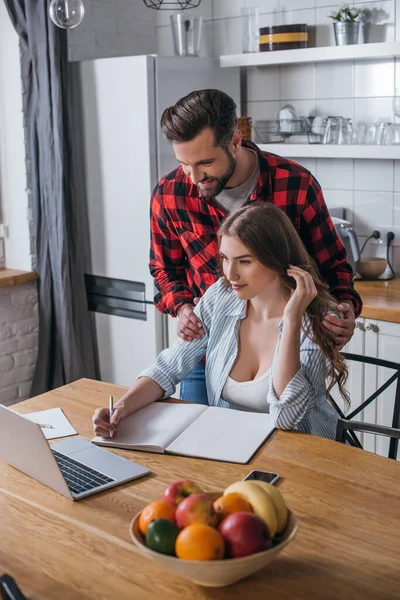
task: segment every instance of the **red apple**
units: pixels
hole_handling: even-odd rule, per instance
[[[266,550],[272,547],[273,543],[267,526],[264,520],[254,514],[247,512],[238,512],[232,514],[223,520],[218,528],[218,530],[224,539],[226,551],[226,556],[233,558],[243,557],[248,555]]]
[[[203,493],[203,490],[195,483],[189,480],[183,480],[169,484],[164,493],[163,498],[164,501],[172,504],[175,506],[179,505],[183,500],[193,494]]]
[[[203,493],[199,494],[193,494],[183,500],[177,507],[175,516],[178,527],[183,528],[191,524],[200,523],[215,527],[217,526],[218,520],[218,516],[213,506],[213,501],[210,497]]]

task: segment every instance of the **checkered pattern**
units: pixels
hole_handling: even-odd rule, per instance
[[[218,256],[217,233],[220,223],[228,215],[210,199],[204,199],[180,166],[161,179],[153,191],[151,202],[151,234],[150,271],[155,280],[158,292],[155,297],[155,304],[160,311],[175,316],[181,304],[192,303],[194,297],[200,297],[221,276]],[[310,254],[318,264],[323,279],[328,283],[331,293],[341,301],[351,301],[355,307],[356,317],[360,314],[362,306],[361,299],[353,287],[353,273],[347,261],[346,251],[331,221],[319,184],[308,170],[294,162],[273,154],[262,152],[247,139],[242,145],[257,152],[260,163],[260,175],[257,186],[246,202],[271,202],[285,211],[294,224]]]

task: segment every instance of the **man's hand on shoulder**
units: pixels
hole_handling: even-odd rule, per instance
[[[354,334],[355,324],[355,313],[353,305],[349,303],[342,303],[337,305],[337,309],[344,315],[342,319],[329,314],[324,317],[323,323],[326,328],[334,334],[339,351],[348,343]]]
[[[199,300],[198,298],[194,299],[194,304],[185,304],[180,307],[177,312],[177,316],[178,320],[177,325],[177,331],[178,337],[185,341],[191,341],[194,339],[200,339],[204,335],[204,331],[202,323],[194,313],[194,309]]]

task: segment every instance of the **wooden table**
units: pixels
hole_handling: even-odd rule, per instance
[[[152,475],[77,502],[72,502],[0,461],[0,571],[13,575],[28,598],[45,600],[120,600],[217,599],[268,598],[272,600],[348,599],[373,600],[400,598],[400,464],[354,448],[302,433],[277,431],[247,466],[131,451],[115,452],[149,467]],[[128,528],[133,515],[149,502],[161,498],[164,489],[171,481],[192,478],[207,491],[218,490],[241,478],[253,468],[276,471],[283,477],[280,485],[289,506],[299,518],[299,531],[295,539],[272,564],[254,576],[230,587],[215,589],[199,587],[173,575],[139,553],[131,543]],[[90,418],[95,408],[104,405],[109,395],[120,396],[126,388],[89,380],[79,381],[14,406],[21,413],[61,406],[79,433],[88,439],[92,435]]]

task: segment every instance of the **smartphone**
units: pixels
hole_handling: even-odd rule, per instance
[[[248,475],[247,474],[243,480],[257,480],[266,482],[272,485],[279,479],[279,474],[272,472],[261,471],[257,470],[253,470]]]

